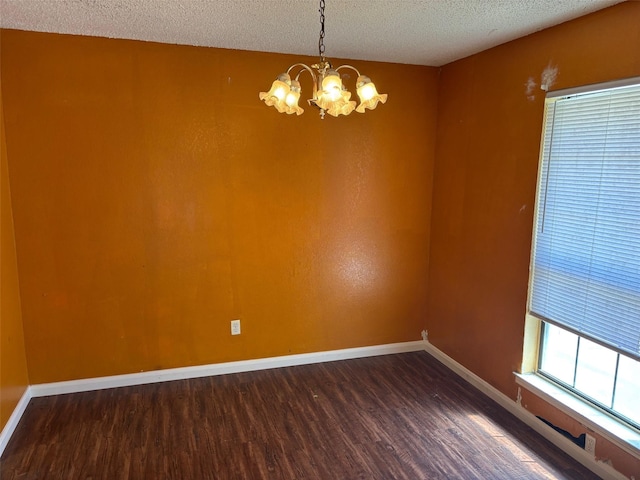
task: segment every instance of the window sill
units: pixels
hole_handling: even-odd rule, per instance
[[[593,406],[566,390],[535,373],[521,374],[516,374],[516,382],[523,387],[542,398],[563,412],[579,421],[589,428],[636,458],[640,457],[640,432],[628,426]]]

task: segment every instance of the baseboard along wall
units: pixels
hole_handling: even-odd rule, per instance
[[[428,342],[426,330],[423,334],[424,350],[501,406],[577,461],[605,480],[629,480],[628,478],[606,463],[597,460],[591,455],[558,432],[544,423],[533,414],[484,380]]]
[[[32,397],[31,391],[31,387],[27,387],[17,404],[0,434],[0,456],[1,456],[27,407],[28,404]]]

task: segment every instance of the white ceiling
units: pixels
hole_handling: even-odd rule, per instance
[[[319,0],[0,0],[0,26],[5,28],[153,41],[166,43],[309,55],[318,55]],[[326,0],[325,43],[327,57],[439,66],[508,41],[618,3],[623,0]]]

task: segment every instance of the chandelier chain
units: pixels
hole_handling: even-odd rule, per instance
[[[325,7],[325,0],[320,0],[320,7],[319,11],[320,15],[320,22],[321,26],[319,40],[319,55],[323,63],[325,60],[325,54],[324,56],[325,50],[324,40],[325,34],[325,17],[324,13]]]

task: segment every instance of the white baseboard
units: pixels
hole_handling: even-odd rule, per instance
[[[63,394],[154,383],[227,374],[326,362],[424,350],[424,345],[423,341],[408,342],[335,350],[266,358],[170,369],[68,381],[31,385],[31,396],[36,397]]]
[[[30,387],[27,387],[17,404],[0,434],[0,456],[1,456],[20,420],[32,396]]]
[[[424,340],[424,347],[426,351],[450,369],[515,416],[555,445],[584,466],[605,480],[627,480],[629,479],[609,465],[597,460],[590,454],[547,425],[530,412],[462,365],[428,342],[425,331],[423,335]]]

